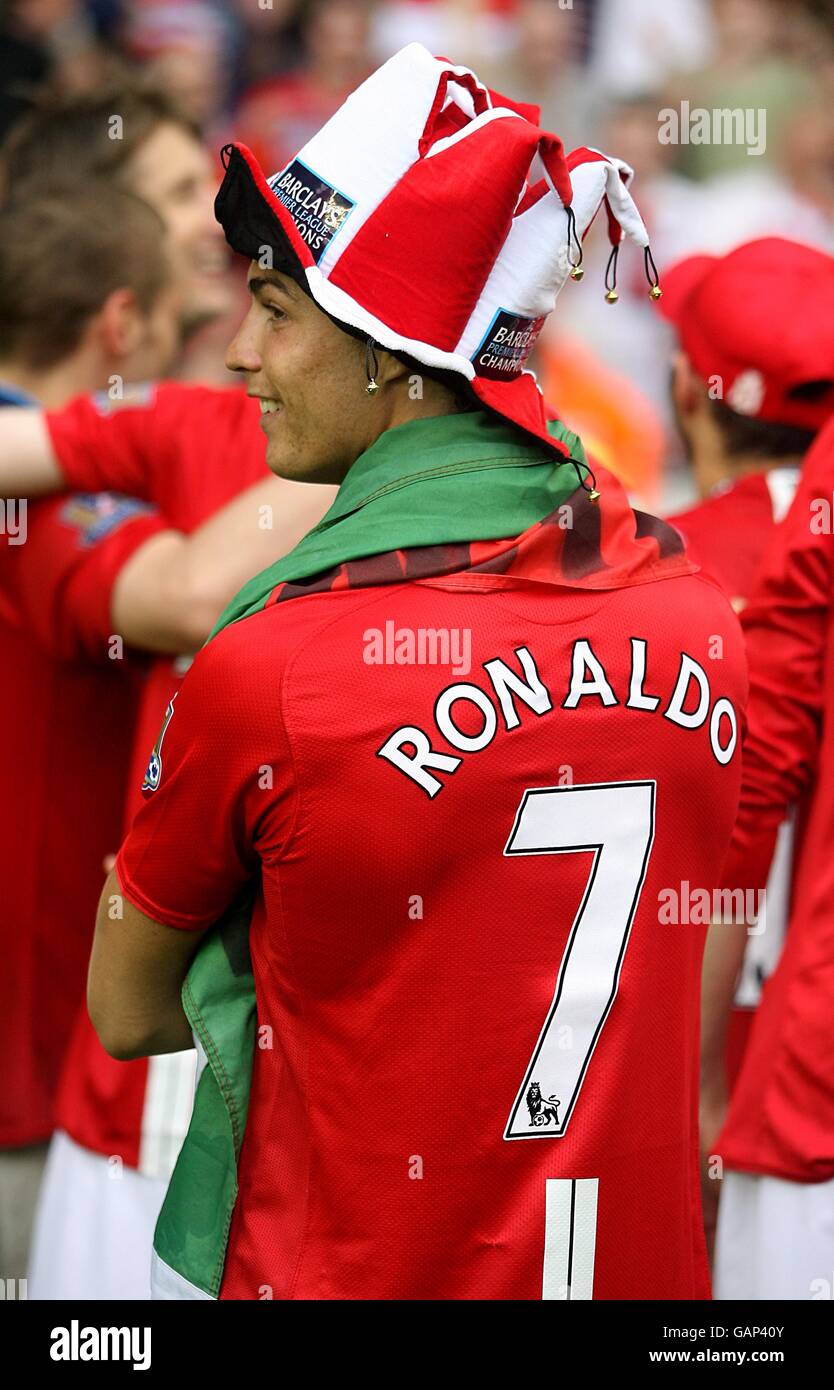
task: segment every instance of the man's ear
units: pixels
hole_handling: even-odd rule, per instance
[[[141,343],[146,330],[146,319],[137,302],[134,291],[126,286],[114,291],[108,296],[95,318],[93,327],[105,355],[110,358],[119,359],[129,356],[137,350]]]
[[[705,395],[705,386],[701,379],[695,372],[686,354],[682,351],[678,351],[673,359],[672,370],[672,394],[677,413],[682,417],[690,416],[699,410]]]

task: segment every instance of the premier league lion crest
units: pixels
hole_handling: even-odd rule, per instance
[[[540,1083],[532,1082],[529,1087],[525,1098],[530,1116],[530,1126],[539,1127],[550,1124],[551,1118],[557,1127],[559,1123],[558,1111],[561,1102],[556,1096],[552,1095],[546,1098],[542,1098]]]
[[[162,758],[161,753],[164,737],[173,714],[176,695],[174,695],[167,706],[163,723],[156,742],[150,756],[148,765],[142,785],[142,792],[154,792],[160,784],[162,773]]]

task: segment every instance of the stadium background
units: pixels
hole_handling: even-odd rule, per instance
[[[594,144],[634,165],[634,191],[648,226],[659,268],[693,252],[721,253],[757,236],[780,235],[834,251],[834,11],[827,0],[603,0],[279,0],[9,0],[0,19],[0,136],[25,108],[35,87],[47,79],[71,91],[94,90],[124,68],[145,70],[168,88],[201,123],[213,153],[229,138],[244,140],[269,172],[278,170],[378,63],[412,39],[469,65],[498,89],[542,105],[542,125],[562,136],[566,148]],[[640,499],[662,512],[687,504],[692,491],[673,426],[669,398],[670,330],[646,298],[641,259],[633,247],[621,257],[618,305],[606,305],[603,295],[604,230],[598,225],[589,239],[586,279],[562,297],[533,363],[557,407],[598,458],[614,467]],[[192,342],[184,374],[195,380],[227,382],[222,355],[243,304],[239,297],[229,315]],[[707,126],[708,143],[697,143],[697,114],[739,112],[737,120]]]

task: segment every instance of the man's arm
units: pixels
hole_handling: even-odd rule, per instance
[[[43,411],[27,407],[2,407],[0,411],[0,496],[7,498],[22,496],[33,497],[64,490],[67,485],[52,444]]]
[[[164,495],[172,471],[181,466],[184,438],[199,440],[217,461],[234,449],[266,451],[258,425],[258,406],[238,390],[215,389],[173,382],[124,387],[123,397],[112,401],[105,393],[79,396],[60,409],[46,412],[36,407],[0,407],[0,497],[35,496],[68,490],[82,493],[119,492],[164,507]]]
[[[164,926],[144,914],[123,895],[115,872],[110,873],[100,899],[88,977],[87,1009],[105,1050],[118,1060],[185,1050],[193,1045],[191,1030],[181,1003],[181,988],[191,961],[205,930],[183,931]]]
[[[271,476],[252,486],[212,516],[189,537],[169,530],[152,537],[129,558],[115,580],[111,605],[113,628],[129,645],[143,649],[174,654],[199,650],[224,608],[247,580],[288,552],[324,514],[336,493],[334,488],[295,483]]]
[[[120,852],[100,904],[89,982],[89,1012],[107,1050],[122,1058],[188,1047],[190,1040],[180,1005],[180,989],[198,941],[260,871],[263,859],[276,860],[291,834],[297,809],[290,750],[280,716],[283,661],[279,639],[265,644],[260,624],[248,619],[227,628],[198,653],[166,715],[165,725],[154,748],[155,790],[148,790]]]

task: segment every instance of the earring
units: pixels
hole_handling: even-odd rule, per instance
[[[374,341],[370,336],[366,342],[366,356],[365,363],[366,375],[368,379],[365,390],[369,396],[375,395],[379,389],[379,383],[375,380],[378,369],[378,364],[374,347]]]

